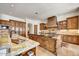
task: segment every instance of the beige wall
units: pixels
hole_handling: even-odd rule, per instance
[[[79,11],[71,11],[73,12],[69,12],[61,15],[57,15],[57,21],[67,20],[66,19],[67,17],[71,17],[74,16],[79,15]]]
[[[0,19],[7,20],[11,20],[9,19],[20,21],[25,22],[25,19],[23,19],[16,17],[9,15],[4,14],[0,14]]]
[[[32,24],[32,28],[30,30],[31,31],[30,34],[34,34],[34,25],[38,25],[38,30],[37,34],[39,34],[40,30],[40,26],[39,23],[40,25],[40,20],[36,20],[26,19],[27,24],[30,23]],[[28,30],[30,29],[26,29]]]

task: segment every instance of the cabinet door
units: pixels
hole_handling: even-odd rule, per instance
[[[77,36],[69,36],[68,39],[70,43],[75,43],[76,45],[77,41]]]
[[[67,24],[66,20],[62,21],[59,21],[58,25],[59,27],[59,29],[67,29]]]
[[[47,41],[45,37],[42,37],[41,40],[42,45],[41,43],[42,47],[46,48],[47,42],[46,44]]]
[[[79,44],[79,37],[77,36],[65,35],[66,36],[62,36],[64,37],[63,40],[65,42],[71,43],[74,44]]]
[[[12,30],[16,30],[16,22],[14,20],[10,20],[10,29]]]
[[[57,20],[56,16],[51,16],[53,17],[49,17],[47,20],[47,27],[57,27]]]
[[[49,45],[49,41],[47,40],[44,42],[45,44],[44,48],[45,47],[48,51],[50,49]]]
[[[34,34],[37,34],[38,28],[37,29],[38,25],[34,25]]]
[[[68,40],[68,38],[65,34],[62,38],[62,41],[67,42]]]
[[[17,34],[20,34],[20,30],[19,25],[20,25],[19,21],[17,21],[15,22],[16,26],[15,30]]]
[[[24,21],[23,23],[22,26],[23,24],[22,30],[23,36],[26,37],[26,23]]]
[[[20,33],[21,37],[23,34],[22,33],[23,29],[22,26],[23,28],[23,23],[21,21],[19,26],[20,28]]]
[[[56,43],[55,39],[50,39],[49,42],[49,51],[54,52],[52,53],[56,52]]]
[[[46,24],[44,23],[40,23],[40,30],[46,30]]]
[[[67,28],[70,29],[78,29],[78,16],[73,17],[67,18]]]

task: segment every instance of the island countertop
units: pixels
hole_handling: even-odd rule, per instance
[[[19,54],[25,51],[27,51],[40,45],[39,43],[28,38],[22,37],[23,36],[18,36],[18,38],[22,39],[26,40],[25,41],[19,44],[12,43],[11,46],[11,50],[9,54],[8,55],[14,56]]]

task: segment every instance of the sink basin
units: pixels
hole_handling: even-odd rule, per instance
[[[25,42],[27,40],[21,39],[12,39],[12,42],[18,44]]]

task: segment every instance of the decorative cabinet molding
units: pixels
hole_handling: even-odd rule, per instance
[[[78,29],[79,28],[78,24],[79,26],[79,16],[73,16],[75,17],[71,17],[67,18],[67,29]]]

